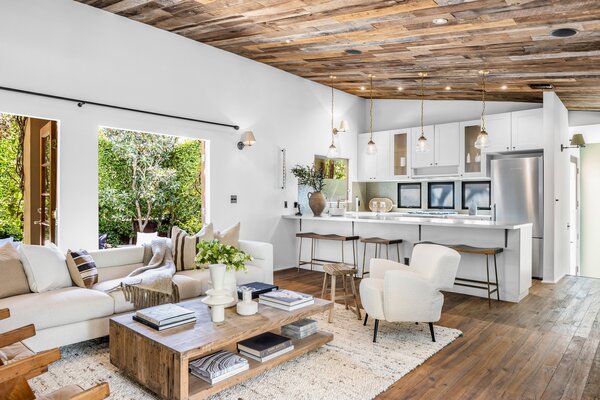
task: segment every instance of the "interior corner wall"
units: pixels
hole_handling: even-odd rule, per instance
[[[241,125],[240,131],[174,119],[86,105],[80,108],[70,102],[8,92],[0,90],[0,112],[14,113],[59,121],[58,220],[58,240],[60,248],[96,248],[98,243],[98,127],[103,126],[177,135],[207,140],[210,146],[209,199],[211,221],[220,229],[241,221],[241,238],[274,243],[275,267],[294,265],[294,226],[281,220],[280,215],[293,212],[291,208],[284,209],[284,200],[290,205],[297,199],[296,181],[288,174],[287,189],[281,190],[280,149],[287,148],[287,165],[312,163],[315,154],[325,154],[330,141],[330,88],[256,62],[71,0],[7,0],[1,2],[0,54],[7,55],[0,64],[0,86],[11,87],[110,104]],[[357,130],[364,126],[364,99],[336,91],[335,120],[347,119],[352,131],[341,135],[342,156],[356,160]],[[236,148],[240,133],[250,129],[256,134],[257,144],[241,151]],[[230,204],[229,196],[237,193],[238,204]],[[350,166],[351,179],[355,179],[357,166]]]
[[[554,92],[544,92],[543,112],[544,148],[544,257],[543,281],[548,282],[556,282],[569,273],[569,255],[570,249],[569,244],[570,240],[568,227],[570,218],[569,173],[570,151],[561,151],[560,145],[569,143],[569,116],[568,111],[562,102]]]

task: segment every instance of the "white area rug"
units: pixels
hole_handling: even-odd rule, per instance
[[[325,314],[317,316],[321,329],[334,333],[334,340],[317,350],[283,364],[245,382],[213,396],[215,400],[320,399],[364,400],[373,398],[461,335],[459,330],[435,326],[436,342],[432,342],[427,324],[380,322],[378,342],[372,343],[373,320],[364,327],[354,314],[337,304],[335,318],[332,324],[327,323]],[[50,366],[49,372],[30,381],[32,388],[39,394],[48,393],[62,386],[74,383],[86,388],[103,381],[109,381],[111,393],[110,399],[136,400],[153,399],[157,398],[123,375],[109,362],[108,339],[98,339],[62,348],[62,359]]]

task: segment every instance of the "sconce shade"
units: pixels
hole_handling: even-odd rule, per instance
[[[570,145],[574,146],[578,146],[581,147],[586,145],[585,140],[582,134],[574,134],[572,138],[571,137]]]
[[[349,125],[347,120],[341,120],[340,125],[338,130],[341,132],[345,132],[349,130]]]
[[[247,131],[243,133],[241,139],[242,143],[246,146],[251,146],[256,143],[256,140],[254,135],[252,131]]]

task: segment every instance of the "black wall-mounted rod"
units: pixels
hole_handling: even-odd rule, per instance
[[[173,115],[150,111],[131,108],[119,106],[72,98],[30,91],[19,89],[0,86],[0,90],[8,91],[18,93],[39,96],[54,99],[73,102],[80,108],[87,104],[97,106],[145,114],[157,116],[177,119],[213,125],[232,128],[239,131],[239,126],[237,125],[223,123],[198,119],[187,117]]]

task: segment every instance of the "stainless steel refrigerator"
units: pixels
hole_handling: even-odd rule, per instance
[[[543,278],[543,220],[544,216],[543,207],[543,156],[527,156],[523,157],[500,158],[491,160],[491,180],[492,216],[499,222],[515,223],[528,222],[533,223],[532,274],[533,278]]]

